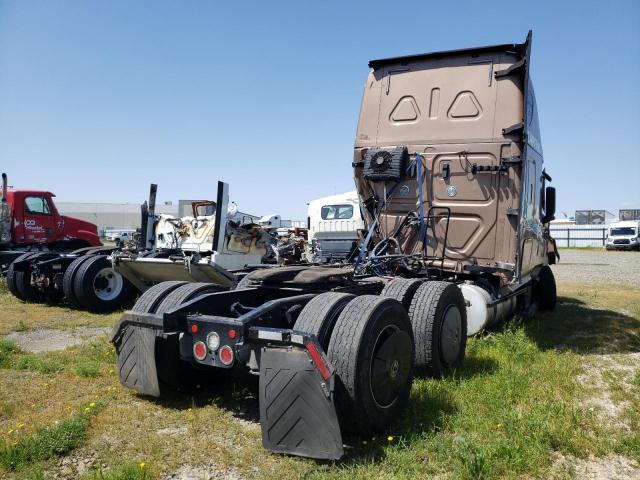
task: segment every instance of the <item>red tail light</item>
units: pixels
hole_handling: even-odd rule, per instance
[[[198,328],[197,324],[192,324],[190,329],[193,334],[197,333],[198,332]]]
[[[233,363],[234,359],[233,350],[227,344],[220,349],[219,354],[220,361],[225,365],[230,365]]]
[[[236,337],[237,334],[235,329],[230,329],[228,333],[228,337],[231,339],[237,338]]]
[[[206,344],[201,341],[199,341],[194,344],[193,350],[194,356],[196,359],[200,361],[205,359],[207,354],[207,349]]]

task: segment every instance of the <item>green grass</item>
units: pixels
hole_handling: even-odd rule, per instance
[[[100,405],[88,407],[81,413],[61,421],[56,424],[37,431],[34,435],[11,442],[5,440],[3,445],[0,445],[0,464],[9,470],[16,470],[39,461],[47,460],[53,457],[64,455],[78,446],[85,437],[88,428],[90,424],[90,417],[100,410]]]
[[[92,343],[70,348],[63,351],[49,352],[42,354],[35,354],[23,352],[15,343],[4,339],[0,339],[0,368],[19,370],[26,370],[50,375],[65,371],[70,371],[82,377],[95,377],[115,361],[113,350],[106,340],[92,342]]]
[[[142,462],[138,464],[131,464],[112,468],[108,470],[102,470],[92,471],[83,478],[86,480],[148,480],[155,477],[150,471],[148,466]]]
[[[464,365],[453,375],[440,381],[417,376],[408,408],[400,421],[387,431],[373,436],[345,435],[346,451],[341,461],[328,463],[269,453],[262,448],[260,429],[252,421],[237,422],[247,412],[257,412],[256,391],[240,381],[230,381],[216,388],[204,388],[195,394],[179,393],[162,400],[149,400],[121,387],[113,371],[115,359],[112,348],[105,339],[56,353],[34,355],[21,352],[14,344],[0,340],[0,422],[8,426],[27,421],[31,430],[22,437],[4,434],[5,441],[23,440],[25,453],[11,452],[20,467],[13,471],[8,463],[0,460],[0,476],[18,479],[50,477],[57,472],[55,460],[65,445],[61,440],[59,449],[46,448],[40,432],[62,425],[69,407],[77,408],[80,402],[104,400],[107,404],[84,428],[82,435],[58,436],[78,440],[67,443],[76,456],[90,455],[96,461],[84,480],[156,479],[185,465],[210,465],[222,474],[230,469],[245,478],[362,478],[439,478],[444,479],[511,478],[572,478],[571,464],[561,472],[553,470],[557,454],[569,459],[616,454],[640,461],[640,370],[628,368],[635,352],[640,351],[640,289],[585,285],[560,285],[560,300],[554,313],[539,313],[533,321],[513,320],[469,341]],[[581,380],[591,369],[600,369],[603,386],[620,410],[619,417],[611,422],[587,401],[600,391]],[[60,367],[49,373],[32,363],[36,356],[46,365]],[[602,360],[603,356],[619,369],[610,368]],[[17,449],[17,445],[6,443],[6,448]]]
[[[68,330],[72,330],[78,327],[104,327],[113,326],[120,316],[122,312],[116,312],[109,314],[97,314],[71,308],[63,303],[57,306],[42,304],[28,304],[19,300],[9,293],[4,278],[0,277],[0,323],[0,335],[4,335],[14,331],[24,331],[39,328],[50,328]]]
[[[364,477],[372,470],[368,464],[361,465],[362,458],[371,458],[381,469],[418,477],[430,475],[446,474],[454,478],[494,478],[527,475],[543,476],[549,464],[549,451],[581,456],[584,451],[597,451],[600,447],[597,438],[604,433],[595,415],[572,404],[571,399],[579,389],[574,379],[581,367],[574,355],[541,350],[527,335],[525,327],[521,325],[508,328],[500,334],[470,341],[464,367],[455,375],[444,380],[419,379],[415,382],[410,405],[403,421],[385,435],[367,441],[366,445],[358,437],[349,440],[359,444],[351,458],[342,463],[338,477]],[[394,436],[390,443],[386,435]]]
[[[19,332],[24,332],[29,330],[29,326],[27,324],[24,320],[19,320],[15,327],[14,326],[14,331]]]

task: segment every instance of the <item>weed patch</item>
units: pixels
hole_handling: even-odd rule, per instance
[[[6,441],[0,447],[0,464],[9,470],[16,470],[32,463],[63,455],[77,447],[85,437],[87,429],[90,423],[90,418],[100,410],[100,405],[95,404],[85,408],[82,413],[75,415],[52,426],[37,431],[33,436],[10,443]]]
[[[129,464],[119,467],[113,467],[107,470],[100,470],[92,472],[85,476],[83,480],[150,480],[153,476],[150,471],[148,466],[142,462],[137,464]]]

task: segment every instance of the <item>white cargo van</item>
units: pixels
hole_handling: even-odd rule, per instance
[[[640,250],[640,241],[638,237],[640,229],[640,221],[619,221],[621,222],[610,223],[608,230],[608,235],[606,245],[606,250],[631,250],[633,249]]]

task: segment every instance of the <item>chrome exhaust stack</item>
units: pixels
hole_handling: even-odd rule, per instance
[[[2,173],[2,194],[0,198],[0,244],[10,243],[11,239],[10,210],[8,203],[8,182],[6,173]]]

